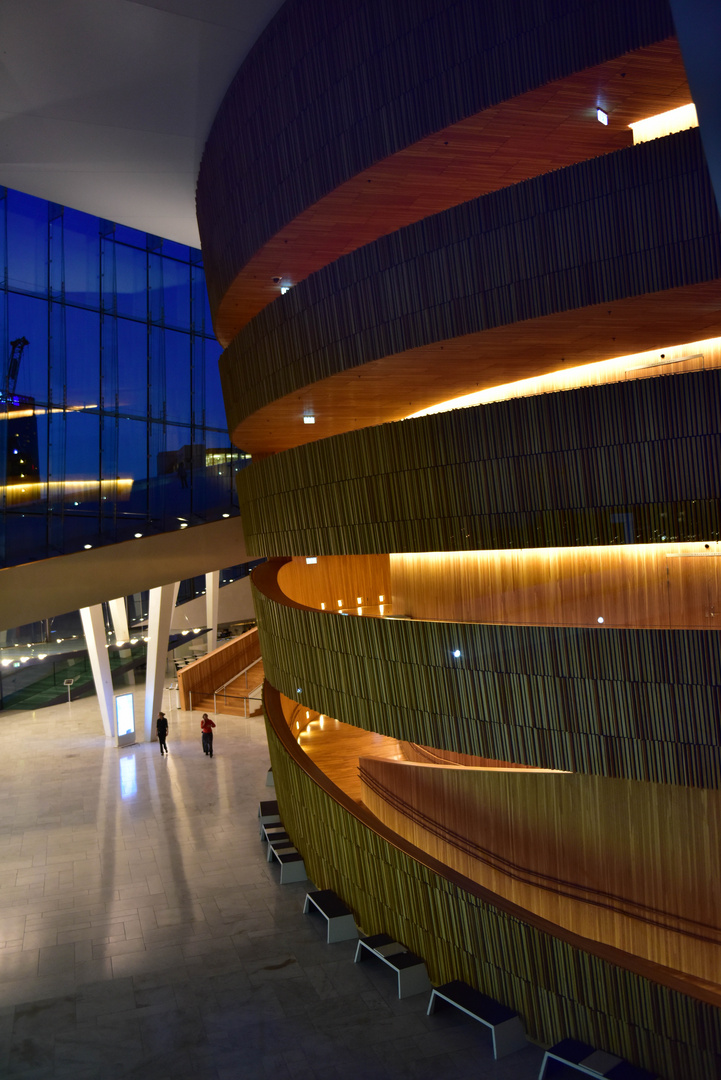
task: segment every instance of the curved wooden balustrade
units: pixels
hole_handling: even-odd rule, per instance
[[[701,326],[708,337],[721,333],[718,279],[721,269],[721,227],[698,130],[688,130],[498,191],[402,229],[350,254],[311,276],[262,312],[236,336],[219,363],[232,441],[252,453],[272,453],[348,430],[396,420],[448,397],[556,370],[566,361],[574,365],[695,338]],[[302,423],[306,410],[316,415],[313,426]]]
[[[497,402],[351,432],[264,459],[239,473],[238,488],[248,550],[257,555],[329,555],[611,545],[668,541],[717,540],[721,534],[719,507],[721,444],[717,423],[721,410],[721,369]]]
[[[460,753],[536,766],[605,776],[711,788],[721,788],[721,748],[718,742],[718,719],[721,696],[721,642],[717,633],[688,629],[664,630],[474,624],[340,616],[287,600],[276,579],[284,560],[270,560],[253,571],[253,585],[262,653],[268,680],[290,697],[299,696],[308,708],[390,737]]]
[[[721,876],[721,794],[570,774],[503,769],[458,768],[369,759],[359,762],[363,802],[390,828],[456,870],[559,925],[701,979],[721,985],[721,925],[716,886]]]
[[[550,1044],[572,1026],[591,1040],[661,1073],[669,1080],[714,1080],[715,1055],[721,1051],[721,997],[717,988],[612,947],[589,940],[529,912],[443,864],[390,829],[331,782],[299,746],[289,728],[278,691],[266,682],[264,696],[270,749],[281,814],[293,834],[313,880],[320,888],[332,888],[353,908],[357,921],[368,933],[383,930],[396,936],[425,958],[432,979],[438,983],[459,977],[523,1013],[530,1035]]]
[[[668,6],[646,1],[642,16],[633,17],[622,0],[561,10],[529,9],[511,27],[502,0],[479,5],[469,0],[456,4],[451,19],[442,0],[392,16],[381,0],[363,6],[343,5],[329,19],[325,4],[308,0],[284,5],[241,68],[220,109],[207,142],[198,180],[198,214],[216,331],[223,342],[278,292],[278,279],[292,284],[344,253],[412,221],[488,190],[629,144],[629,123],[691,101]],[[614,119],[603,130],[594,117],[600,93]]]

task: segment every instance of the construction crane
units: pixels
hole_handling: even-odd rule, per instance
[[[15,393],[21,360],[24,350],[29,344],[28,340],[23,336],[10,342],[11,348],[6,379],[5,396],[6,402]]]

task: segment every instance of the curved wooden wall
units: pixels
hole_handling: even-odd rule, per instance
[[[632,630],[455,624],[349,617],[311,610],[284,598],[277,585],[278,561],[271,561],[253,571],[253,588],[266,676],[277,689],[314,710],[366,729],[403,740],[487,758],[605,776],[711,788],[721,787],[721,747],[718,742],[718,717],[721,713],[721,642],[717,633],[689,630]]]
[[[582,546],[627,542],[630,522],[635,542],[714,540],[720,538],[719,497],[721,490],[721,371],[712,370],[499,402],[350,433],[271,457],[239,472],[238,487],[247,547],[253,555],[323,555]]]
[[[721,872],[721,793],[567,773],[455,768],[361,758],[362,799],[366,806],[394,832],[457,871],[566,929],[708,982],[716,982],[721,962],[721,915],[717,893]]]
[[[632,1060],[669,1080],[716,1080],[718,1056],[721,1052],[721,1019],[717,992],[700,984],[690,987],[673,972],[563,931],[519,910],[461,875],[451,873],[429,856],[393,834],[330,785],[294,743],[280,709],[277,692],[266,683],[265,699],[269,745],[282,818],[304,858],[310,876],[319,888],[333,888],[352,909],[360,926],[368,933],[387,932],[424,957],[431,977],[436,984],[458,977],[521,1012],[531,1036],[549,1045],[572,1031],[576,1037]]]
[[[422,620],[557,626],[599,626],[599,617],[605,627],[721,629],[721,548],[717,542],[678,544],[625,544],[575,548],[404,555],[391,555],[392,613]]]
[[[319,271],[258,315],[233,341],[220,360],[221,376],[232,440],[250,452],[284,449],[302,438],[319,438],[326,410],[320,409],[312,432],[303,424],[301,407],[291,433],[281,429],[266,435],[267,417],[248,418],[270,404],[323,379],[378,361],[385,360],[387,419],[396,419],[468,387],[469,363],[482,387],[548,371],[548,358],[531,345],[512,366],[483,354],[481,336],[504,326],[535,323],[553,315],[605,305],[599,344],[608,357],[627,351],[616,342],[630,316],[613,313],[615,303],[674,290],[713,282],[716,299],[721,268],[721,226],[697,128],[602,157],[506,188],[401,229]],[[393,379],[394,357],[431,363],[426,350],[437,359],[431,386],[418,377],[415,392],[405,370],[398,386]],[[697,305],[691,293],[685,303],[713,334],[721,332],[721,317],[709,311],[707,289],[699,288]],[[354,411],[361,407],[362,383],[355,391]],[[440,343],[444,343],[444,366],[438,367]],[[372,407],[378,409],[375,386],[371,383]],[[341,412],[344,429],[351,417]],[[555,365],[561,361],[556,341]],[[421,388],[426,396],[412,400]]]
[[[461,0],[450,7],[445,0],[389,5],[382,0],[352,0],[330,6],[322,0],[288,0],[263,34],[235,78],[218,113],[206,146],[198,180],[197,209],[216,330],[233,335],[233,314],[218,320],[217,313],[238,272],[268,239],[334,189],[378,162],[429,136],[501,102],[674,36],[670,9],[663,0],[568,3],[510,8],[501,0]],[[641,60],[638,79],[631,62],[599,76],[565,100],[566,115],[580,109],[592,121],[599,88],[611,109],[624,100],[626,76],[636,96],[646,90],[641,116],[623,118],[616,133],[598,144],[615,147],[629,120],[690,101],[667,99],[684,73],[659,57],[661,64]],[[370,218],[387,200],[387,188],[368,205],[367,197],[353,217]],[[554,109],[553,95],[546,93],[537,112]],[[408,165],[395,178],[399,187],[408,182]],[[430,212],[422,202],[416,216]],[[548,153],[541,141],[537,152]],[[392,200],[402,209],[404,199]]]

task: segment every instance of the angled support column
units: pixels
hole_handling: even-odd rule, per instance
[[[109,607],[115,634],[116,641],[122,641],[127,642],[130,637],[127,614],[126,600],[124,596],[109,601]]]
[[[162,701],[171,622],[180,582],[175,583],[154,588],[149,591],[148,631],[144,736],[146,741],[153,739],[153,724]]]
[[[207,653],[211,652],[217,647],[217,634],[219,599],[219,571],[206,573],[206,624],[208,628],[207,643]]]
[[[109,738],[115,738],[114,700],[112,680],[108,655],[102,605],[94,605],[91,607],[81,608],[80,611],[84,633],[105,734]]]

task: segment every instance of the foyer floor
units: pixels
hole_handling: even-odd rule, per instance
[[[161,759],[156,742],[120,750],[105,744],[95,698],[32,713],[0,712],[0,1076],[14,1080],[286,1080],[369,1080],[373,1078],[535,1080],[543,1052],[534,1046],[495,1064],[486,1033],[451,1010],[426,1018],[427,994],[398,1002],[391,975],[381,964],[353,965],[353,942],[327,946],[320,923],[301,914],[307,884],[279,885],[257,836],[257,800],[273,796],[265,784],[268,757],[263,720],[218,716],[213,760],[201,752],[198,716],[173,710],[166,691],[164,708],[170,717],[169,756]]]

